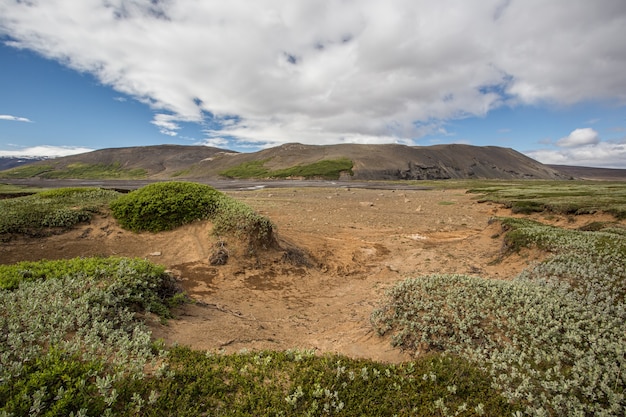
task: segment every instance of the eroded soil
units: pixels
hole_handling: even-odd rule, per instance
[[[17,239],[1,245],[0,263],[11,263],[23,260],[55,259],[97,255],[142,257],[165,266],[178,276],[185,290],[196,302],[177,310],[177,318],[164,325],[156,321],[150,323],[155,337],[197,349],[232,352],[244,349],[276,349],[303,348],[392,362],[410,359],[372,331],[368,318],[388,288],[402,279],[432,273],[452,273],[473,274],[489,279],[509,279],[544,255],[536,251],[502,257],[502,231],[498,222],[489,222],[494,216],[511,215],[508,211],[490,203],[478,203],[475,196],[460,190],[386,191],[342,188],[283,188],[251,191],[227,191],[230,195],[248,204],[275,223],[281,249],[252,251],[231,237],[220,243],[211,233],[212,225],[208,222],[197,222],[169,232],[136,234],[120,229],[110,216],[99,216],[90,223],[64,234],[38,239]],[[543,220],[572,227],[578,226],[598,219],[587,216],[568,219],[551,216]],[[209,259],[221,246],[229,253],[226,265],[211,265]]]

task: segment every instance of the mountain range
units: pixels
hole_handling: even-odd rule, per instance
[[[113,179],[140,178],[153,180],[184,179],[263,178],[309,178],[369,180],[484,179],[567,179],[578,178],[626,180],[626,170],[619,170],[552,165],[545,165],[510,148],[456,144],[427,146],[342,144],[332,145],[308,145],[290,143],[255,152],[245,153],[207,146],[164,145],[102,149],[86,153],[52,159],[10,161],[6,158],[0,158],[0,178],[102,178]]]

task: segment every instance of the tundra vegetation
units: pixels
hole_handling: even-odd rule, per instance
[[[412,278],[398,284],[387,293],[385,301],[372,314],[371,321],[381,335],[390,334],[394,345],[416,353],[439,352],[459,355],[489,373],[493,387],[501,391],[505,397],[523,406],[525,414],[534,415],[624,415],[626,411],[626,376],[624,372],[626,365],[626,228],[615,222],[595,222],[578,231],[550,226],[526,219],[499,218],[505,232],[504,245],[511,252],[533,247],[553,254],[546,260],[527,269],[510,281],[488,280],[475,276],[453,275],[434,275]],[[519,202],[550,212],[569,213],[588,213],[602,210],[598,201],[604,201],[616,217],[623,217],[626,185],[578,184],[572,187],[566,182],[556,189],[551,185],[531,183],[525,196],[522,189],[491,188],[487,199],[512,201],[512,208]],[[584,198],[583,191],[595,189],[594,198]],[[557,201],[549,203],[551,196],[558,196]],[[573,190],[568,198],[566,189]]]
[[[119,196],[118,192],[96,188],[77,188],[52,189],[17,198],[4,199],[0,200],[0,240],[6,240],[16,234],[24,234],[34,236],[41,236],[71,227],[81,222],[88,221],[92,215],[106,208],[107,204]]]
[[[625,390],[626,308],[626,229],[614,222],[595,223],[582,230],[567,230],[524,219],[499,218],[507,250],[521,251],[532,248],[548,251],[553,255],[508,281],[494,281],[476,276],[448,275],[418,276],[392,287],[372,315],[372,324],[380,334],[391,335],[392,344],[416,353],[414,361],[395,365],[331,355],[318,355],[306,350],[243,352],[229,355],[177,347],[167,348],[152,338],[143,320],[153,314],[165,321],[172,317],[172,307],[187,300],[163,268],[144,260],[121,258],[93,258],[58,261],[24,262],[0,267],[0,415],[92,416],[97,415],[359,415],[521,416],[526,415],[623,415],[626,410]],[[246,233],[245,219],[262,217],[213,190],[201,190],[218,201],[213,205],[199,197],[201,216],[180,215],[187,221],[225,218],[223,231]],[[60,190],[19,198],[23,214],[40,204],[39,199],[58,199],[70,210],[106,210],[120,198],[129,198],[122,206],[132,206],[128,195],[109,195],[90,200],[95,191]],[[618,208],[625,186],[606,197]],[[572,194],[571,201],[583,208],[597,205]],[[22,219],[27,231],[51,226]],[[481,191],[481,199],[500,199],[495,190]],[[0,200],[0,218],[4,216],[6,204],[17,204],[11,200]],[[533,193],[543,183],[527,182]],[[182,185],[197,197],[195,185]],[[523,195],[523,184],[518,184],[517,198]],[[159,190],[151,190],[150,195],[159,199]],[[138,201],[145,201],[145,194],[137,192]]]
[[[349,159],[345,158],[338,159],[328,159],[319,161],[305,165],[298,165],[291,167],[282,169],[274,170],[269,169],[264,166],[269,160],[247,162],[220,172],[220,175],[230,178],[237,178],[241,179],[250,178],[277,178],[300,177],[308,179],[315,178],[327,179],[329,180],[338,179],[344,171],[352,175],[353,162]]]
[[[30,178],[37,177],[47,179],[131,179],[145,178],[147,174],[146,170],[139,168],[133,169],[123,168],[119,162],[108,164],[90,164],[78,162],[64,166],[59,166],[55,163],[43,164],[29,164],[0,172],[0,178]]]
[[[487,181],[475,183],[471,186],[469,192],[484,194],[482,201],[494,201],[512,209],[513,213],[529,214],[539,212],[546,212],[562,214],[590,214],[598,212],[612,213],[617,219],[626,219],[626,187],[624,182],[584,181]]]

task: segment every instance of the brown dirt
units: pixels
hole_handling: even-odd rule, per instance
[[[543,255],[537,252],[502,257],[502,232],[498,222],[489,224],[490,217],[511,214],[497,205],[476,202],[476,197],[461,190],[391,191],[338,188],[283,189],[227,192],[275,222],[282,249],[252,252],[232,238],[224,239],[229,261],[224,265],[211,265],[209,259],[216,250],[217,239],[210,235],[212,224],[200,221],[169,232],[136,234],[120,229],[110,216],[99,216],[90,223],[63,234],[39,239],[17,239],[0,246],[0,263],[12,263],[22,260],[54,259],[101,255],[144,257],[165,266],[178,276],[185,291],[197,302],[177,310],[177,318],[166,324],[150,323],[155,337],[198,349],[236,351],[243,349],[276,349],[303,348],[392,362],[410,359],[373,332],[369,323],[370,314],[390,286],[403,279],[430,273],[454,273],[473,274],[492,279],[509,279]],[[579,226],[597,218],[579,216],[573,221],[554,216],[542,219],[563,225]]]

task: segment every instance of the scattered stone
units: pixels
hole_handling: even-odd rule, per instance
[[[369,202],[365,201],[367,202],[359,202],[360,206],[367,207],[373,207],[374,205],[374,203],[373,202]]]
[[[155,251],[157,252],[153,252],[148,255],[150,256],[161,256],[162,254],[162,252],[160,251]]]
[[[214,252],[210,255],[209,259],[209,263],[214,266],[219,265],[224,265],[228,262],[229,254],[226,248],[226,243],[221,241],[216,243],[214,250]]]

